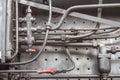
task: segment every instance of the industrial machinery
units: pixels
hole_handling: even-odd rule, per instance
[[[120,80],[120,0],[0,0],[0,80]]]

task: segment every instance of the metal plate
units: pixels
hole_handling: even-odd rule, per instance
[[[71,65],[71,63],[68,58],[65,51],[65,47],[55,46],[46,46],[45,50],[39,58],[39,59],[32,63],[22,66],[21,67],[22,69],[41,70],[52,68],[60,69],[64,69],[70,67]],[[97,57],[97,50],[93,48],[87,47],[69,47],[69,49],[71,53],[73,58],[76,65],[75,69],[72,71],[65,74],[99,74],[98,70]],[[77,28],[75,29],[84,28],[94,28],[96,24],[95,22],[90,21],[82,19],[71,17],[67,17],[65,20],[63,26],[62,24],[62,28],[66,29]],[[40,11],[33,9],[33,16],[36,17],[37,21],[36,22],[35,21],[33,26],[37,26],[39,25],[43,27],[45,27],[46,21],[47,23],[48,16],[48,12],[40,10]],[[112,54],[112,69],[110,74],[113,74],[120,75],[120,53],[116,53],[118,54]],[[25,61],[30,59],[36,55],[37,54],[33,54],[21,53],[21,61]],[[53,17],[52,21],[55,26],[58,22],[61,16],[62,15],[58,15],[54,14]],[[99,79],[95,79],[91,78],[87,79],[79,79],[81,78],[75,79],[71,79],[67,78],[69,79],[48,79],[51,80],[101,80]],[[104,15],[105,18],[108,18],[113,20],[120,21],[120,16],[116,16],[114,13],[115,16],[108,16]],[[119,38],[115,39],[107,39],[95,40],[97,41],[110,42],[119,40]],[[55,5],[63,4],[64,2],[64,1],[57,1],[56,0]],[[103,24],[101,24],[101,27],[110,27],[110,26]],[[40,46],[33,46],[38,50],[40,50]],[[66,3],[67,2],[71,2],[74,0],[65,0]],[[21,49],[25,49],[26,48],[25,46],[21,46]],[[119,80],[119,78],[117,79],[108,79],[111,80]],[[84,42],[90,42],[92,41],[88,40]],[[118,48],[119,48],[119,45],[114,45]],[[71,5],[68,5],[64,4],[67,7]],[[111,33],[114,34],[116,34],[116,32]],[[68,4],[72,4],[72,5],[74,4],[70,3]],[[30,74],[31,76],[34,74]],[[37,79],[33,79],[31,80],[35,80]],[[94,2],[94,1],[95,0],[91,1]],[[57,32],[52,32],[55,33]],[[65,30],[64,32],[66,32]],[[34,75],[36,75],[35,73]],[[40,80],[39,78],[38,80]],[[43,80],[42,78],[41,80]],[[90,3],[90,0],[89,1]],[[76,4],[76,1],[75,2]],[[118,32],[119,34],[119,31]]]
[[[71,67],[71,63],[68,59],[65,51],[65,47],[53,46],[47,46],[42,54],[38,60],[30,64],[22,66],[24,70],[25,69],[42,70],[51,68],[64,69],[69,67],[70,65]],[[76,66],[76,68],[72,71],[65,74],[99,74],[98,70],[97,59],[97,50],[93,48],[87,47],[69,47],[71,53],[75,62]],[[62,28],[72,28],[70,27],[79,28],[84,28],[95,27],[95,25],[96,23],[89,21],[81,19],[73,18],[74,17],[70,17],[66,19],[64,24],[63,24]],[[110,74],[120,74],[120,71],[117,70],[120,70],[119,59],[120,55],[118,52],[117,54],[113,54],[112,57],[112,69]],[[38,25],[45,26],[44,22],[45,23],[47,19],[47,16],[41,14],[41,15],[35,17],[37,17],[37,21],[35,25],[37,26]],[[21,59],[22,57],[21,61],[24,61],[32,58],[35,54],[31,54],[31,55],[26,53],[22,53]],[[53,23],[57,24],[57,22],[59,19],[59,17],[53,19]],[[110,41],[114,41],[117,39],[113,39],[107,40],[103,39],[104,42]],[[38,46],[33,46],[38,50],[41,48]],[[100,27],[105,27],[108,25],[103,25]],[[91,80],[89,79],[79,79],[82,80]],[[93,80],[100,80],[98,79],[90,79]],[[21,47],[24,48],[24,47],[25,46]],[[87,42],[89,42],[88,40]]]

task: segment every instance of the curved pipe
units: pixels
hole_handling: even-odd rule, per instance
[[[101,4],[97,5],[95,4],[93,5],[83,5],[73,6],[67,9],[64,13],[57,26],[55,26],[57,27],[52,30],[54,30],[59,29],[61,26],[64,20],[71,11],[79,9],[87,9],[100,8],[105,8],[116,7],[120,6],[120,4],[113,4],[115,5],[111,4],[109,4],[103,5],[105,4]]]
[[[18,16],[18,0],[16,0],[16,48],[15,53],[11,56],[12,57],[8,59],[10,60],[13,59],[17,56],[19,48],[19,45],[18,47],[19,43],[18,38],[19,38],[19,34],[18,27],[19,29]]]

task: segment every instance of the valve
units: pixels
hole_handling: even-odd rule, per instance
[[[27,49],[26,52],[32,53],[36,53],[38,51],[35,49]]]

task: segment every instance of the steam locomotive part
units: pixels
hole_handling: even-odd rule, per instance
[[[119,15],[120,1],[112,0],[72,0],[2,0],[0,3],[0,61],[0,80],[30,80],[43,79],[70,80],[68,79],[75,80],[73,79],[82,80],[120,80],[120,66],[119,68],[120,52],[120,24],[119,20],[120,16]]]

